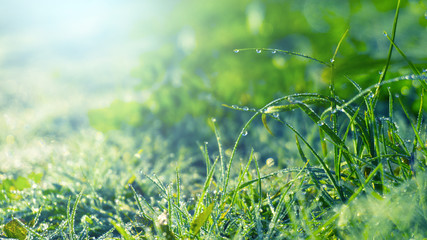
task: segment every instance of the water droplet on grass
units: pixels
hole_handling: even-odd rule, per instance
[[[333,63],[335,62],[335,59],[330,59],[330,62]]]
[[[216,122],[216,118],[211,118],[212,123],[213,122]]]
[[[241,51],[238,49],[234,49],[233,52],[235,53],[239,53]]]
[[[248,111],[249,109],[250,108],[245,106],[242,108],[244,111]]]
[[[256,53],[261,53],[263,51],[260,49],[256,49]]]
[[[319,126],[323,126],[325,123],[321,121],[320,121],[316,124]]]
[[[248,135],[248,131],[244,131],[242,134],[242,136],[247,136]]]
[[[273,117],[275,118],[279,118],[279,113],[273,113]]]
[[[272,52],[272,54],[278,53],[277,52],[277,50],[275,48]]]

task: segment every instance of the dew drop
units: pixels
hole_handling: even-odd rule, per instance
[[[323,126],[325,123],[321,121],[320,121],[316,124],[319,126]]]
[[[242,108],[244,111],[248,111],[249,109],[250,108],[245,106]]]
[[[256,49],[256,53],[261,53],[263,51],[260,49]]]
[[[238,49],[234,49],[233,52],[235,53],[239,53],[241,51]]]
[[[335,59],[330,59],[330,62],[333,63],[335,62]]]
[[[273,113],[273,117],[275,118],[279,118],[279,113]]]
[[[240,108],[236,105],[232,105],[232,108],[236,109]]]
[[[427,69],[423,69],[422,71],[423,73],[427,73]]]
[[[216,118],[211,118],[212,123],[213,122],[216,122]]]
[[[379,71],[378,74],[381,75],[383,74],[383,71]]]
[[[248,135],[248,131],[244,131],[242,135],[243,136],[247,136]]]
[[[272,52],[272,54],[278,53],[277,52],[277,50],[275,48]]]

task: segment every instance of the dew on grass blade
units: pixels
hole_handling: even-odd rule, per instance
[[[330,62],[333,63],[335,62],[335,59],[330,59]]]
[[[242,110],[247,111],[249,110],[249,107],[245,106],[242,108]]]
[[[247,136],[248,135],[248,131],[244,131],[242,134],[242,136]]]
[[[275,48],[272,52],[272,54],[278,53],[277,52],[277,50]]]
[[[216,118],[211,118],[212,123],[213,122],[216,122]]]
[[[235,53],[239,53],[241,51],[238,49],[234,49],[233,52]]]
[[[325,123],[321,121],[320,121],[316,124],[319,126],[323,126]]]
[[[279,118],[279,113],[275,112],[277,113],[273,113],[273,117],[275,118]]]
[[[260,49],[256,49],[256,53],[261,53],[263,51]]]

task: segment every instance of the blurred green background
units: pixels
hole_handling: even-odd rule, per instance
[[[330,69],[326,66],[304,58],[280,54],[274,54],[267,51],[257,54],[255,50],[236,53],[232,49],[249,48],[274,48],[302,53],[328,63],[342,35],[349,28],[349,33],[342,45],[336,59],[335,77],[338,95],[346,100],[352,97],[356,92],[344,75],[348,76],[364,88],[378,82],[379,73],[385,64],[389,43],[382,32],[391,32],[397,1],[356,0],[248,1],[235,0],[201,1],[185,0],[183,1],[165,1],[165,11],[136,32],[137,36],[153,38],[157,46],[142,54],[140,58],[140,65],[133,70],[133,76],[141,80],[136,89],[147,98],[139,106],[133,103],[115,102],[108,108],[91,111],[89,114],[92,126],[102,131],[118,128],[124,123],[149,127],[155,120],[165,128],[188,119],[215,117],[219,119],[230,117],[230,111],[222,109],[221,104],[245,106],[259,108],[275,98],[287,94],[303,92],[316,92],[327,93],[330,79]],[[421,68],[426,68],[427,31],[426,8],[426,1],[402,1],[398,25],[396,42],[414,63]],[[392,66],[386,79],[411,73],[406,62],[394,51]],[[411,83],[405,83],[394,87],[392,91],[413,97],[419,86],[415,83],[415,88],[411,87]],[[416,103],[409,100],[416,110]]]

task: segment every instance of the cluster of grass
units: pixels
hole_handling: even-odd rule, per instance
[[[148,168],[141,168],[138,157],[120,157],[124,168],[139,168],[144,178],[117,176],[112,182],[101,178],[110,179],[114,173],[93,171],[81,174],[86,178],[96,180],[90,183],[75,179],[81,183],[67,186],[57,185],[43,190],[36,187],[42,177],[37,173],[1,181],[0,207],[3,236],[20,239],[227,239],[292,239],[297,238],[342,239],[380,238],[389,239],[421,239],[427,235],[427,184],[426,163],[427,157],[426,126],[423,122],[424,93],[427,88],[427,75],[418,69],[394,42],[399,9],[398,5],[391,36],[385,35],[391,41],[388,58],[377,83],[364,89],[348,78],[359,93],[349,99],[341,99],[336,93],[333,74],[330,83],[330,94],[302,93],[281,97],[258,109],[234,106],[229,108],[253,114],[241,130],[232,149],[228,152],[223,146],[223,140],[217,121],[213,118],[209,123],[217,138],[217,152],[212,154],[206,143],[200,146],[206,169],[204,183],[200,187],[188,185],[185,161],[178,161],[174,178],[164,179],[156,175],[146,174]],[[254,148],[236,162],[241,142],[254,123],[254,119],[260,119],[267,132],[279,139],[277,132],[287,129],[295,137],[294,144],[300,163],[279,169],[272,158],[262,165]],[[383,88],[402,81],[417,81],[421,85],[419,110],[413,118],[397,94]],[[414,73],[385,81],[393,49],[397,51],[407,62]],[[311,141],[296,126],[288,121],[287,115],[295,114],[292,110],[299,110],[318,132],[318,140]],[[329,63],[298,53],[272,49],[256,49],[256,52],[265,52],[291,54],[313,60],[330,68],[333,73],[335,58],[346,33],[340,41]],[[378,109],[380,92],[388,94],[388,114],[382,114]],[[166,165],[163,169],[170,169],[172,165]],[[33,208],[32,203],[43,207]],[[103,164],[113,164],[103,160]]]

